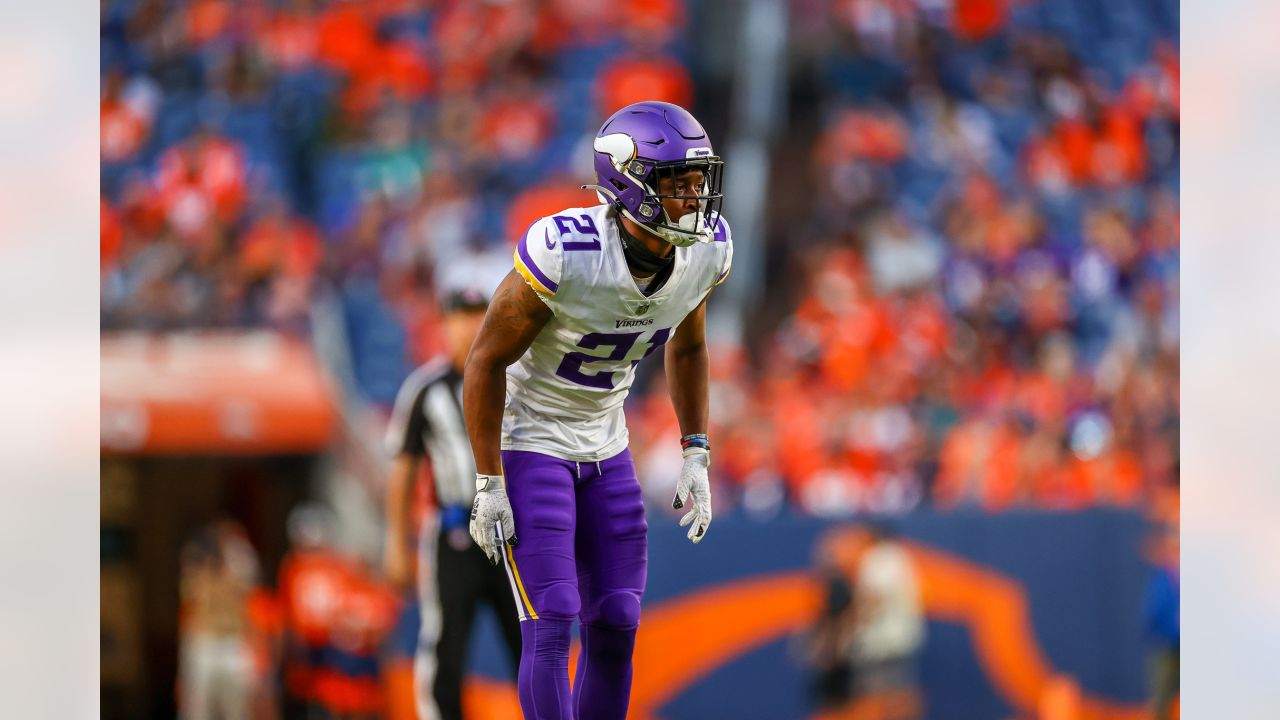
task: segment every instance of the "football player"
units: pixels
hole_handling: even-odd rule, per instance
[[[627,712],[632,676],[631,663],[647,570],[647,524],[622,409],[638,361],[664,346],[667,380],[682,433],[683,464],[672,507],[689,509],[680,521],[695,544],[705,537],[712,515],[708,470],[708,356],[704,334],[706,297],[729,273],[732,254],[730,230],[720,213],[722,164],[701,124],[687,110],[664,102],[640,102],[625,107],[606,120],[594,141],[595,189],[603,205],[569,209],[535,222],[517,244],[513,269],[496,291],[464,370],[464,409],[477,470],[477,491],[470,518],[470,534],[494,563],[502,562],[512,584],[523,638],[518,684],[520,703],[528,720],[622,720]],[[580,620],[581,653],[571,695],[567,666],[572,621]]]

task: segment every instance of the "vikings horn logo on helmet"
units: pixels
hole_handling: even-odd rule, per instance
[[[624,215],[652,234],[676,246],[687,246],[699,242],[711,242],[723,199],[721,188],[723,161],[716,155],[705,130],[693,116],[681,107],[665,102],[645,101],[626,106],[606,120],[593,142],[597,184],[584,187],[596,190],[602,201],[613,205]],[[701,170],[705,182],[696,195],[663,194],[659,190],[661,178],[679,176],[691,170]],[[697,210],[673,219],[662,205],[662,199],[691,199],[696,200]]]

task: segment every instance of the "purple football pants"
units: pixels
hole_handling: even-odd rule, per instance
[[[519,545],[506,554],[507,567],[517,594],[523,642],[518,681],[519,700],[526,720],[624,720],[627,712],[632,678],[632,656],[647,571],[647,524],[633,460],[628,450],[598,463],[577,463],[534,452],[502,451],[503,464]],[[567,667],[573,619],[580,619],[581,652],[571,694]]]

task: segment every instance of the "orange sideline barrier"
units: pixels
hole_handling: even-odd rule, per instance
[[[252,333],[180,334],[157,336],[126,334],[104,336],[101,343],[101,447],[103,454],[275,454],[317,452],[330,444],[337,418],[332,389],[309,348],[304,343],[267,332]]]

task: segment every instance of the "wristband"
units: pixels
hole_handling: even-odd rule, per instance
[[[709,437],[705,434],[690,434],[682,437],[681,442],[682,450],[687,450],[691,448],[701,448],[710,451]]]
[[[501,490],[504,486],[504,477],[501,475],[488,475],[476,473],[476,492],[484,492],[495,489]]]

